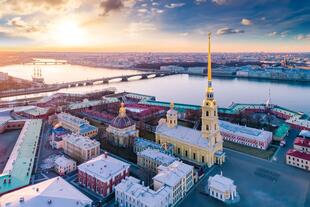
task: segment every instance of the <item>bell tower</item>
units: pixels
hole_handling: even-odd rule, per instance
[[[176,110],[174,110],[174,104],[172,101],[170,104],[170,109],[168,110],[166,115],[167,125],[169,128],[173,128],[177,126],[178,114]]]
[[[211,33],[209,33],[208,36],[208,85],[206,91],[205,97],[202,104],[202,121],[201,132],[203,137],[209,140],[209,146],[212,146],[219,142],[222,142],[222,138],[220,134],[218,123],[218,108],[216,100],[214,98],[214,91],[212,85],[212,77],[211,58]]]

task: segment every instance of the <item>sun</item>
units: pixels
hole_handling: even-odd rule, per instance
[[[86,39],[86,33],[79,25],[76,21],[72,20],[63,20],[59,22],[55,25],[54,33],[53,31],[52,37],[55,41],[56,42],[63,45],[71,46],[75,46],[82,45],[85,43]]]

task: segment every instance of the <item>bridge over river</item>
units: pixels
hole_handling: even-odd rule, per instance
[[[119,81],[124,82],[132,80],[140,80],[145,79],[162,77],[177,74],[177,73],[166,72],[162,72],[158,71],[160,72],[150,72],[134,74],[129,75],[125,75],[110,77],[103,77],[95,79],[76,81],[62,83],[52,84],[47,84],[41,87],[36,87],[24,89],[11,90],[1,91],[0,94],[0,98],[16,96],[21,95],[35,94],[37,93],[50,92],[55,91],[66,88],[79,87],[87,86],[97,84],[106,84],[110,82],[111,81]]]

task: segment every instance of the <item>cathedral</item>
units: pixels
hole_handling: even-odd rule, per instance
[[[218,117],[218,108],[216,100],[214,98],[214,91],[212,85],[211,53],[210,44],[211,35],[209,32],[208,41],[209,39],[208,54],[208,85],[206,91],[205,97],[202,104],[201,127],[201,131],[194,129],[178,125],[178,114],[176,110],[174,110],[174,105],[172,102],[167,113],[166,119],[158,121],[160,122],[156,129],[156,142],[162,145],[171,144],[174,146],[174,154],[182,159],[183,159],[201,166],[207,165],[209,167],[216,163],[221,165],[225,160],[225,154],[223,151],[223,140],[219,130]]]
[[[123,102],[122,104],[121,102],[121,106],[119,110],[119,115],[113,119],[111,123],[107,128],[106,130],[108,134],[108,141],[112,144],[119,147],[129,147],[133,145],[134,139],[134,138],[138,137],[139,133],[140,132],[136,129],[136,125],[135,122],[126,115],[126,109]]]

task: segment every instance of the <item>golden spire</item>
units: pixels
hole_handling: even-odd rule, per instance
[[[213,100],[211,99],[213,99],[213,95],[212,80],[212,74],[211,57],[211,32],[209,32],[208,35],[208,80],[207,95],[206,93],[207,99]]]
[[[208,82],[211,82],[212,80],[212,75],[211,60],[211,39],[210,41],[211,37],[211,32],[209,32],[208,35]]]
[[[126,109],[123,102],[122,101],[119,111],[119,116],[124,117],[126,116]]]
[[[172,100],[170,103],[170,109],[173,109],[174,107],[174,102]]]

